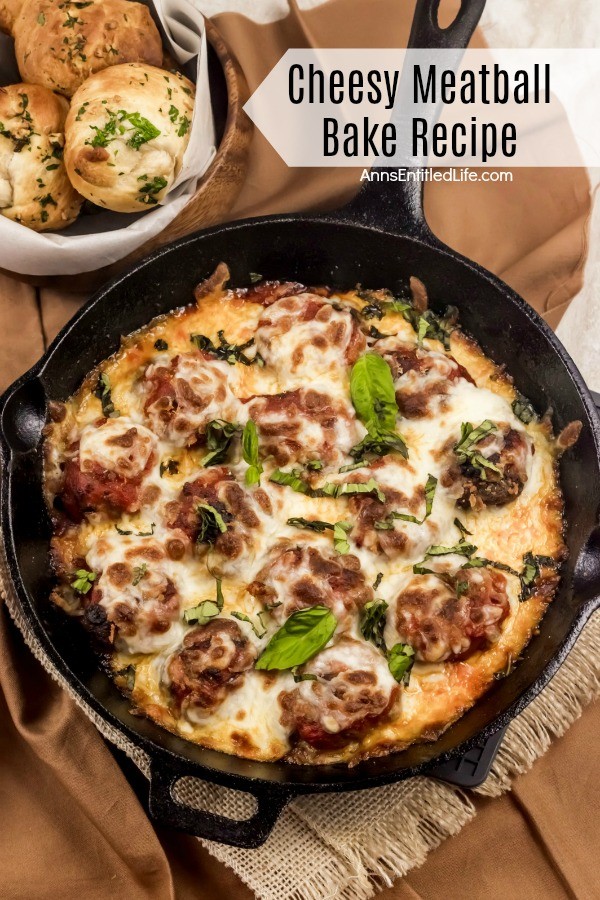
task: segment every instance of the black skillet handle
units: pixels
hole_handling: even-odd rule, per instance
[[[186,774],[161,760],[152,761],[149,791],[149,813],[154,822],[167,828],[179,830],[204,839],[242,848],[253,849],[262,845],[268,838],[282,812],[292,796],[290,791],[276,785],[259,783],[250,791],[244,786],[244,793],[250,793],[256,802],[256,810],[250,818],[238,820],[182,804],[173,798],[173,789],[177,781]]]
[[[331,217],[337,220],[344,220],[410,236],[414,236],[433,244],[438,243],[426,224],[423,212],[423,182],[415,178],[415,169],[403,169],[375,166],[378,171],[386,171],[397,179],[400,175],[406,180],[368,181],[353,201]],[[486,0],[461,0],[460,9],[454,21],[446,28],[442,29],[438,23],[438,13],[441,0],[417,0],[416,7],[408,43],[408,49],[455,50],[462,51],[467,47],[485,7]],[[392,118],[398,123],[402,119],[400,110],[403,106],[403,98],[410,89],[406,79],[402,77],[400,87],[400,101]],[[434,119],[438,113],[428,105],[423,111],[424,116]],[[423,165],[423,161],[415,160],[415,166]],[[455,56],[458,64],[462,54]]]

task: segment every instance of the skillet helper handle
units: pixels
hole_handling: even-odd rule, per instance
[[[253,849],[262,845],[268,838],[280,815],[291,798],[291,793],[277,786],[263,783],[252,791],[244,790],[244,793],[251,793],[256,802],[256,810],[250,818],[238,820],[180,803],[173,798],[173,789],[177,781],[183,777],[182,773],[161,760],[152,762],[151,767],[149,793],[149,812],[153,821],[161,826],[182,831],[200,838],[242,848]]]
[[[375,180],[366,182],[354,200],[335,214],[333,218],[379,227],[390,232],[419,237],[432,244],[437,243],[425,221],[423,210],[423,182],[415,177],[416,168],[404,170],[376,164],[375,169],[388,172],[391,178],[384,181]],[[473,34],[485,7],[486,0],[462,0],[457,16],[447,28],[441,28],[438,23],[438,13],[441,0],[417,0],[407,49],[450,50],[459,51],[453,58],[457,66]],[[400,127],[400,133],[406,135],[409,123],[402,124],[402,109],[410,104],[408,99],[412,91],[407,77],[403,74],[400,81],[399,96],[392,118]],[[437,119],[437,110],[427,106],[423,110],[423,116],[431,121]],[[424,165],[426,161],[414,159],[417,167]],[[403,173],[403,180],[399,180],[399,173]]]

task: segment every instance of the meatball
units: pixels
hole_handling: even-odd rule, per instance
[[[333,748],[359,736],[387,714],[399,693],[400,688],[389,671],[385,658],[370,643],[343,637],[338,643],[320,653],[302,668],[302,673],[316,675],[316,680],[302,680],[294,690],[281,694],[282,724],[301,740],[321,749]]]
[[[237,419],[241,408],[239,402],[230,389],[228,381],[228,364],[211,358],[208,354],[197,352],[177,356],[169,363],[158,361],[150,365],[145,372],[143,383],[145,398],[144,410],[151,428],[160,437],[171,441],[179,446],[191,446],[202,436],[209,422],[219,418],[231,422]]]
[[[118,511],[135,512],[146,502],[151,502],[153,498],[152,490],[146,497],[142,484],[156,462],[156,438],[149,430],[124,418],[114,419],[101,419],[83,429],[78,443],[69,448],[70,457],[65,463],[63,484],[58,503],[73,521],[81,521],[85,512],[103,509]]]
[[[272,617],[281,625],[293,612],[317,605],[329,607],[338,621],[338,628],[343,629],[349,627],[355,618],[357,611],[373,598],[373,589],[365,583],[359,560],[354,555],[339,555],[326,549],[307,545],[291,547],[274,554],[274,558],[262,569],[246,590],[271,610]]]
[[[397,598],[393,637],[412,646],[417,659],[429,663],[462,660],[477,650],[483,650],[500,639],[501,625],[510,612],[506,578],[502,573],[492,568],[459,569],[455,575],[441,579],[433,575],[413,577]]]
[[[337,309],[325,299],[315,294],[303,293],[278,300],[268,307],[259,322],[256,341],[258,350],[267,362],[279,368],[282,375],[313,379],[318,373],[328,370],[331,366],[352,365],[366,348],[366,339],[349,310]]]
[[[91,625],[104,619],[113,626],[112,638],[118,649],[133,653],[152,653],[168,645],[173,640],[172,627],[180,615],[181,598],[167,571],[165,552],[157,542],[152,540],[138,541],[122,538],[124,551],[119,562],[112,562],[105,566],[106,557],[114,558],[115,542],[105,539],[104,547],[106,554],[101,553],[104,544],[100,543],[97,555],[92,562],[102,572],[90,593],[84,618]],[[105,617],[97,609],[97,605],[103,609]]]
[[[533,449],[529,436],[523,431],[518,431],[504,424],[475,444],[475,448],[494,468],[474,464],[468,459],[463,463],[455,454],[449,469],[443,477],[442,483],[455,489],[458,495],[457,504],[464,508],[480,508],[484,506],[499,506],[515,500],[521,493],[528,479],[528,469]]]
[[[407,418],[419,418],[434,414],[438,402],[446,397],[454,384],[461,379],[473,381],[466,369],[462,366],[450,355],[422,348],[410,343],[399,342],[395,337],[378,342],[373,349],[385,358],[391,368],[396,394],[396,399],[401,414]]]
[[[244,677],[244,673],[253,667],[257,654],[256,648],[243,634],[238,624],[231,619],[215,618],[205,625],[195,628],[185,636],[181,648],[171,658],[167,667],[170,691],[179,708],[202,715],[213,710],[223,702],[229,691],[240,686]]]
[[[302,388],[278,394],[256,397],[248,402],[248,413],[257,425],[263,454],[272,456],[277,466],[319,460],[328,465],[340,464],[351,447],[359,441],[364,431],[359,434],[359,427],[350,404],[341,400],[333,398],[326,393],[314,388]]]
[[[256,539],[256,533],[272,510],[268,495],[260,488],[249,491],[237,482],[231,472],[224,466],[215,466],[205,470],[198,478],[185,484],[178,499],[167,504],[165,509],[167,526],[174,531],[171,541],[180,541],[186,550],[195,541],[200,546],[212,545],[222,558],[221,562],[214,560],[215,571],[225,572],[228,568],[227,562],[234,564],[243,557],[245,563],[249,564]],[[209,513],[205,516],[201,504],[205,504],[216,510],[226,530],[221,530]]]

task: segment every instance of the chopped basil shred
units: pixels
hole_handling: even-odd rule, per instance
[[[212,354],[218,359],[226,361],[228,364],[233,365],[237,362],[247,366],[255,365],[264,366],[264,359],[257,351],[253,357],[248,357],[244,351],[254,345],[254,338],[251,338],[247,341],[238,345],[227,342],[224,336],[224,331],[220,330],[218,334],[219,345],[215,345],[209,337],[199,334],[190,334],[190,341],[200,350]]]
[[[334,524],[333,535],[334,548],[337,553],[341,555],[349,554],[350,550],[350,544],[348,540],[348,535],[351,531],[353,526],[350,522],[340,521]]]
[[[263,469],[259,454],[259,446],[258,435],[255,423],[250,418],[244,428],[242,436],[242,452],[243,458],[249,467],[246,472],[245,477],[245,483],[249,486],[260,484],[260,479]]]
[[[133,568],[132,586],[137,586],[147,574],[147,563],[142,563],[141,565]]]
[[[279,670],[292,669],[305,663],[326,646],[336,630],[337,621],[331,610],[323,606],[314,606],[294,612],[271,638],[255,664],[255,668],[261,670]]]
[[[197,544],[214,544],[220,533],[226,533],[228,526],[220,512],[212,506],[204,502],[200,502],[197,507],[197,512],[199,520],[199,531],[197,539]]]
[[[461,428],[461,437],[454,447],[454,451],[461,465],[467,465],[477,470],[483,480],[487,480],[487,470],[500,473],[500,469],[476,449],[476,445],[486,436],[497,430],[497,426],[489,420],[485,420],[476,428],[470,423],[462,423]]]
[[[238,620],[243,621],[249,624],[257,638],[262,639],[266,634],[266,628],[260,631],[255,624],[248,615],[238,611],[233,611],[229,614]],[[262,626],[262,623],[259,617],[259,623],[260,621]]]
[[[385,502],[385,495],[373,477],[365,483],[347,483],[335,484],[327,481],[320,488],[313,488],[302,478],[299,470],[293,469],[288,473],[276,468],[270,475],[270,481],[282,486],[289,486],[295,491],[311,497],[318,497],[329,496],[335,498],[346,495],[365,493],[374,493],[381,503]]]
[[[203,466],[207,467],[223,463],[233,439],[241,430],[241,426],[236,423],[230,423],[223,420],[213,420],[207,424],[205,435],[206,446],[209,452],[201,461]]]
[[[173,475],[178,474],[179,470],[179,463],[173,459],[169,459],[160,463],[159,471],[161,479],[166,472],[169,475]]]
[[[431,515],[435,493],[438,481],[436,477],[429,475],[425,486],[425,515],[420,519],[413,515],[392,511],[382,520],[375,521],[374,526],[376,530],[393,530],[395,520],[400,520],[420,525],[424,524],[425,520]]]
[[[512,402],[512,409],[516,417],[525,424],[529,424],[535,419],[536,415],[532,404],[525,398],[520,396]]]
[[[95,572],[90,571],[83,569],[79,569],[74,572],[74,579],[71,583],[71,587],[77,592],[85,595],[89,592],[97,576]]]
[[[219,615],[223,608],[224,600],[222,590],[222,584],[221,579],[216,578],[216,596],[215,600],[209,599],[203,601],[195,607],[188,609],[184,611],[184,620],[189,624],[194,624],[205,625],[213,618]]]
[[[287,520],[288,525],[299,528],[305,528],[319,533],[323,533],[328,529],[334,530],[333,524],[319,520],[312,520],[301,517],[292,517]]]
[[[415,651],[409,644],[398,643],[392,647],[388,654],[388,663],[389,669],[392,675],[397,682],[407,686],[410,680],[410,674],[414,663]]]
[[[116,418],[120,415],[119,411],[115,408],[112,397],[110,381],[106,373],[100,373],[93,394],[100,400],[104,416]]]
[[[379,599],[375,599],[366,603],[362,610],[360,622],[361,633],[366,640],[371,642],[385,654],[386,652],[386,647],[383,633],[385,628],[388,605],[386,601]]]
[[[126,536],[135,534],[135,536],[139,537],[152,536],[156,527],[156,523],[152,522],[149,531],[141,531],[135,532],[132,530],[121,529],[118,525],[115,524],[115,528],[117,532],[121,535]]]

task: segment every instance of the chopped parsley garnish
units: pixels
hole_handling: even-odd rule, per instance
[[[93,392],[94,395],[100,400],[103,414],[107,417],[117,417],[121,414],[115,408],[112,398],[111,387],[109,379],[106,373],[99,373],[97,384]]]
[[[224,331],[220,330],[218,334],[219,346],[214,345],[210,338],[204,335],[198,334],[194,334],[190,335],[190,341],[200,350],[209,353],[231,365],[235,365],[236,362],[249,366],[256,364],[260,366],[264,366],[264,359],[257,351],[253,357],[248,357],[244,351],[254,345],[254,338],[252,338],[242,344],[237,345],[227,342],[224,336]]]
[[[139,196],[135,199],[139,202],[146,205],[154,205],[158,203],[157,195],[166,187],[168,183],[167,179],[162,176],[157,176],[150,180],[145,174],[137,179],[144,182],[139,188]]]
[[[127,146],[137,150],[145,143],[155,138],[161,134],[160,130],[146,118],[137,112],[130,113],[122,109],[115,112],[107,110],[109,118],[103,128],[97,126],[89,125],[95,134],[91,141],[85,142],[93,147],[106,147],[119,136],[126,136]]]
[[[97,576],[95,572],[90,571],[83,569],[79,569],[74,572],[74,579],[71,583],[71,587],[77,592],[85,595],[91,590],[93,583],[96,579]]]

